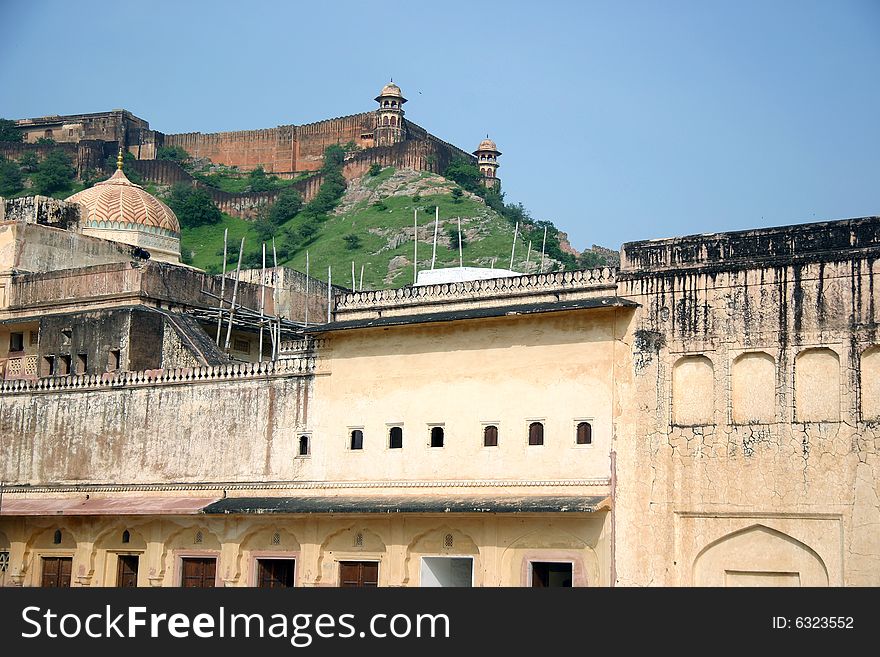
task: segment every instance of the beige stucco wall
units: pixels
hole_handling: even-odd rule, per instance
[[[619,329],[618,310],[596,310],[332,333],[328,336],[317,369],[313,409],[314,431],[310,476],[317,479],[344,480],[521,479],[609,478],[615,370],[624,367],[625,350],[616,350]],[[575,425],[585,419],[593,425],[593,445],[575,445]],[[544,423],[544,446],[528,445],[528,427],[533,420]],[[483,447],[483,425],[492,423],[499,427],[498,447]],[[391,425],[403,426],[403,449],[388,449],[388,432]],[[430,448],[430,426],[443,425],[446,441],[442,448]],[[364,449],[349,450],[349,434],[354,427],[364,430]]]
[[[606,512],[562,517],[533,514],[524,516],[431,514],[380,516],[289,516],[238,518],[184,516],[108,518],[0,518],[0,549],[10,549],[9,567],[0,586],[39,586],[42,556],[73,556],[72,586],[115,586],[119,554],[139,554],[138,586],[180,586],[180,557],[203,556],[218,558],[216,586],[255,586],[257,558],[291,558],[296,560],[296,586],[338,586],[340,560],[379,561],[379,586],[420,586],[421,556],[472,557],[474,586],[526,586],[530,584],[530,560],[572,562],[574,586],[606,586],[608,582],[608,526]],[[53,534],[61,529],[62,542],[54,545]],[[122,543],[122,532],[128,530],[130,542]],[[447,534],[452,537],[452,546],[446,546]]]

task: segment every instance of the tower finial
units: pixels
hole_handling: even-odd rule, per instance
[[[120,147],[118,152],[117,163],[117,169],[122,172],[123,168],[124,157],[123,154],[123,148]]]

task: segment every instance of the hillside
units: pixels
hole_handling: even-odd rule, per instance
[[[332,267],[333,283],[347,287],[352,287],[351,266],[355,263],[356,285],[360,287],[360,273],[363,266],[363,288],[374,289],[397,287],[413,283],[413,212],[419,210],[418,250],[419,269],[430,268],[434,230],[434,207],[439,207],[439,224],[436,267],[457,266],[459,261],[457,235],[459,217],[464,238],[463,261],[465,266],[509,267],[514,228],[480,199],[466,191],[458,200],[451,195],[457,184],[433,173],[388,167],[375,176],[366,175],[350,182],[338,207],[321,226],[321,230],[310,244],[279,263],[305,272],[308,250],[311,276],[326,280],[328,266]],[[182,237],[182,251],[190,254],[192,265],[212,271],[219,271],[222,266],[223,230],[228,227],[231,242],[236,243],[245,236],[247,254],[259,249],[260,241],[253,223],[225,215],[220,224],[184,230]],[[528,244],[519,238],[513,268],[525,272],[537,272],[540,262],[540,244],[533,245],[531,256],[527,263]],[[545,272],[557,268],[558,261],[546,259]],[[267,252],[267,265],[271,265],[271,248]],[[294,223],[295,219],[280,227],[282,231]]]

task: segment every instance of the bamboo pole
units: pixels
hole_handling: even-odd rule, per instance
[[[540,269],[539,273],[543,273],[544,268],[545,256],[545,251],[547,231],[547,227],[545,225],[543,240],[542,245],[541,262]]]
[[[329,323],[331,320],[332,293],[332,274],[331,267],[332,266],[328,265],[328,285],[327,289],[328,293],[327,310],[327,322]]]
[[[433,270],[435,266],[436,256],[437,239],[439,223],[439,207],[435,205],[435,227],[433,243],[433,249],[432,256],[431,269]]]
[[[309,271],[309,253],[307,249],[306,260],[306,276],[305,299],[305,310],[304,323],[306,327],[308,327],[309,307],[309,288],[310,284]]]
[[[363,278],[365,265],[363,264],[362,264],[360,272],[359,291],[363,292]]]
[[[532,244],[531,239],[528,243],[527,257],[526,262],[526,273],[529,273],[527,269],[530,269],[530,259]]]
[[[233,320],[234,310],[237,298],[237,293],[240,276],[241,263],[242,259],[245,240],[244,236],[241,241],[236,272],[236,276],[233,289],[233,294],[230,311],[225,342],[224,350],[228,353],[230,345],[231,335]]]
[[[272,239],[273,263],[273,309],[275,312],[275,317],[276,321],[274,331],[272,361],[276,360],[280,351],[280,314],[278,308],[278,275],[277,254],[274,235]]]
[[[460,268],[463,268],[463,253],[462,246],[461,223],[461,219],[462,218],[458,217],[458,240],[459,248],[460,264]]]
[[[414,267],[414,275],[413,282],[414,286],[417,282],[418,266],[418,229],[417,218],[418,208],[414,208],[414,261],[413,259]]]
[[[262,262],[260,284],[261,291],[260,300],[260,323],[258,361],[260,363],[262,362],[263,352],[264,332],[263,328],[265,305],[265,274],[266,254],[265,241],[262,244]]]
[[[355,264],[353,260],[351,263],[352,291],[355,292],[357,291],[356,281],[355,274]]]
[[[223,271],[221,285],[220,298],[218,310],[218,322],[215,342],[219,347],[222,327],[223,308],[225,293],[226,272],[227,260],[228,228],[224,228]]]
[[[511,253],[510,264],[509,270],[513,270],[513,266],[515,250],[516,242],[518,234],[518,221],[515,227],[515,231]]]

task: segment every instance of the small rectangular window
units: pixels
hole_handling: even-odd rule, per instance
[[[298,448],[297,455],[301,457],[305,457],[310,455],[310,436],[307,434],[300,434],[298,441]]]
[[[440,448],[444,447],[445,434],[443,426],[432,426],[430,430],[430,447],[435,448]]]
[[[41,367],[41,371],[40,375],[43,377],[47,377],[52,376],[56,373],[56,359],[54,355],[48,355],[43,357]]]
[[[39,332],[37,331],[30,331],[29,334],[29,345],[31,346],[35,346],[38,344]]]
[[[68,328],[61,330],[61,342],[63,346],[70,345],[72,338],[72,329]]]
[[[10,332],[9,352],[18,352],[23,351],[24,347],[24,333],[20,332]]]
[[[88,361],[87,354],[77,354],[76,369],[76,375],[82,375],[87,373]]]
[[[483,431],[483,447],[498,447],[498,427],[495,425],[485,425]]]
[[[233,340],[233,344],[232,348],[235,351],[246,353],[250,353],[250,341],[242,339],[237,338]]]
[[[362,429],[353,429],[350,433],[350,437],[349,446],[351,450],[363,450],[363,433]]]
[[[57,374],[61,376],[68,376],[71,372],[71,357],[68,355],[62,355],[58,357],[57,366]]]
[[[539,446],[544,444],[544,426],[542,422],[536,422],[538,421],[529,423],[528,442],[529,446]]]
[[[117,350],[110,350],[108,356],[108,371],[112,372],[119,370],[120,366],[120,350],[116,349]]]
[[[399,426],[392,426],[389,430],[389,449],[402,449],[403,445],[403,429]]]
[[[579,421],[576,426],[576,445],[592,445],[592,428],[590,423],[586,421]]]

